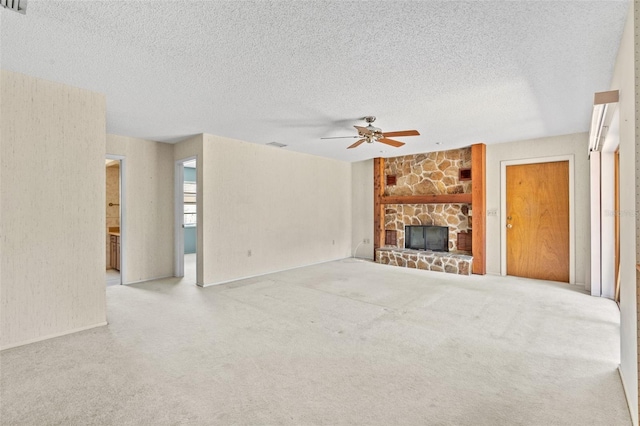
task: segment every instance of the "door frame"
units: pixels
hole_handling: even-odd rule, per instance
[[[543,163],[568,161],[569,165],[569,284],[575,284],[575,192],[574,171],[575,167],[574,162],[574,154],[567,155],[531,158],[515,160],[504,160],[500,162],[501,166],[500,177],[500,196],[501,202],[500,217],[501,231],[500,229],[501,267],[501,276],[507,276],[507,246],[506,223],[506,170],[507,166]]]
[[[614,257],[614,272],[615,276],[614,281],[614,300],[620,305],[620,218],[619,214],[614,214],[614,248],[615,252]],[[614,153],[614,212],[620,212],[620,163],[619,146]]]
[[[120,164],[119,178],[120,218],[120,284],[125,286],[125,274],[127,266],[126,255],[127,248],[126,239],[126,234],[127,230],[126,223],[126,157],[121,155],[106,154],[105,159],[118,160]]]
[[[192,156],[177,160],[174,164],[174,227],[174,277],[184,277],[184,242],[183,221],[184,209],[183,211],[184,197],[184,163],[189,161],[196,160],[196,167],[198,167],[197,156]],[[197,205],[199,201],[197,195],[196,200]],[[197,187],[197,194],[201,190]],[[200,253],[196,253],[196,263],[198,254]],[[200,221],[200,216],[197,221]]]

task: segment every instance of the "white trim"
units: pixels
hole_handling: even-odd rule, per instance
[[[105,321],[93,325],[77,328],[63,332],[57,333],[23,341],[16,343],[11,344],[6,346],[0,347],[0,351],[2,351],[21,346],[38,342],[71,334],[79,332],[88,330],[94,328],[104,326],[109,324]]]
[[[602,295],[601,246],[601,162],[601,152],[593,151],[589,158],[590,184],[590,260],[590,295],[599,297]]]
[[[184,194],[184,163],[189,161],[196,160],[196,170],[199,168],[197,156],[192,156],[177,160],[176,159],[174,169],[174,233],[174,277],[184,277],[184,241],[183,222],[184,218],[183,214]],[[200,189],[197,185],[196,207],[200,201],[198,195]],[[202,219],[198,217],[197,219],[199,223]],[[196,252],[198,251],[196,247]]]
[[[575,284],[575,178],[574,176],[575,164],[574,154],[557,156],[531,158],[515,160],[505,160],[501,161],[500,189],[501,207],[500,218],[501,276],[507,276],[506,235],[506,168],[507,166],[529,164],[568,161],[569,165],[569,245],[570,257],[569,284]]]
[[[624,377],[621,370],[621,366],[619,364],[617,369],[619,376],[619,377],[622,384],[624,394],[626,402],[627,402],[627,409],[628,407],[630,417],[632,421],[632,425],[636,425],[638,424],[637,419],[633,419],[633,410],[631,410],[631,404],[635,404],[636,402],[637,401],[630,400],[630,394],[627,390],[627,387],[625,383]]]
[[[125,274],[127,270],[126,259],[127,244],[126,243],[127,232],[126,223],[126,156],[106,154],[106,159],[119,160],[120,164],[119,180],[120,190],[120,238],[120,284],[125,283]]]
[[[184,234],[182,231],[183,220],[182,213],[182,208],[184,200],[184,187],[183,183],[184,177],[184,167],[183,163],[187,160],[176,160],[174,167],[174,240],[174,277],[184,277]]]
[[[341,257],[328,260],[312,263],[296,266],[289,268],[281,269],[262,273],[258,274],[240,277],[218,282],[200,285],[201,284],[196,284],[200,287],[204,288],[219,285],[225,284],[247,279],[263,276],[276,273],[283,272],[306,267],[327,263],[342,260],[351,259],[355,259],[352,257]],[[371,261],[370,259],[357,259],[360,260],[364,260]]]
[[[615,299],[615,216],[613,213],[615,209],[615,152],[600,152],[600,211],[599,215],[600,221],[600,258],[601,264],[600,269],[601,291],[601,296],[606,298]]]

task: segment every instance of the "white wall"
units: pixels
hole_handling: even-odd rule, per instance
[[[639,119],[636,114],[635,103],[639,95],[636,86],[634,63],[638,53],[634,49],[634,37],[637,43],[640,34],[634,32],[634,13],[639,14],[632,1],[615,66],[611,89],[621,91],[618,106],[620,121],[620,206],[621,244],[620,273],[621,359],[620,370],[634,425],[638,425],[638,344],[637,301],[636,297],[637,289],[635,265],[638,254],[636,246],[637,237],[636,224],[636,185],[640,176],[636,171],[636,151],[638,142],[635,127]]]
[[[500,210],[501,206],[500,185],[501,161],[526,159],[567,155],[573,155],[575,163],[574,177],[575,185],[575,244],[576,284],[585,285],[588,281],[590,228],[589,217],[589,186],[588,133],[583,133],[506,143],[487,145],[486,150],[486,175],[487,191],[486,202],[487,210],[497,210],[497,216],[487,216],[486,221],[487,233],[486,256],[488,274],[500,274],[501,268],[501,256],[500,237],[501,233]]]
[[[351,165],[348,163],[210,135],[203,135],[203,160],[198,162],[198,171],[202,173],[202,220],[204,281],[207,285],[351,256]]]
[[[125,156],[124,179],[124,203],[123,207],[124,225],[121,229],[122,234],[121,247],[124,268],[122,280],[125,284],[138,282],[162,277],[173,276],[173,175],[174,170],[173,159],[173,145],[140,139],[107,134],[106,154]]]
[[[105,283],[105,209],[105,123],[106,109],[104,96],[84,90],[2,70],[1,74],[0,137],[0,265],[0,331],[0,348],[7,348],[96,326],[106,324]]]

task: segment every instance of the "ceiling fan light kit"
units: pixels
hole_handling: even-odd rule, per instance
[[[376,121],[376,116],[366,116],[363,118],[367,123],[367,127],[358,126],[354,126],[358,132],[358,136],[330,137],[320,138],[323,139],[354,138],[361,138],[346,149],[356,148],[364,142],[371,143],[378,142],[395,147],[403,146],[406,143],[388,138],[392,137],[417,136],[421,134],[416,130],[411,130],[388,132],[382,132],[381,128],[375,127],[372,123]]]

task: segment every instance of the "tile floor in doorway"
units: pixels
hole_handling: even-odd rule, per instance
[[[106,272],[106,284],[107,286],[118,285],[120,284],[120,273],[118,270],[114,269],[107,269]]]

